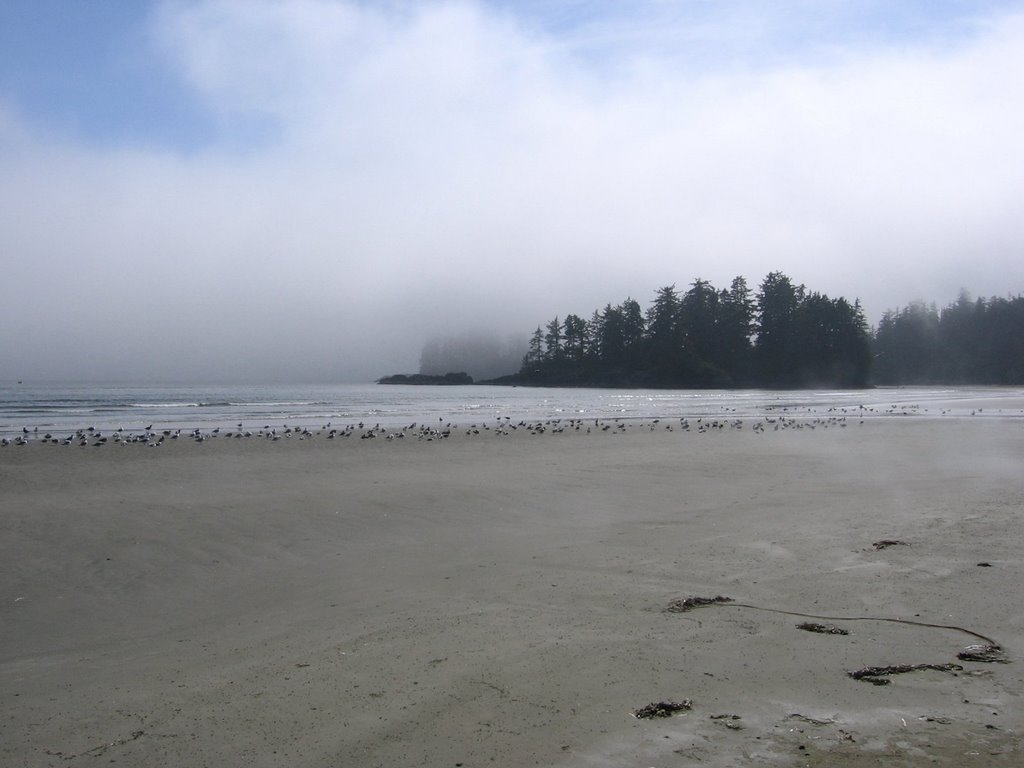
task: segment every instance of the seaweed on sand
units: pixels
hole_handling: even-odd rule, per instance
[[[964,647],[957,655],[958,659],[966,661],[990,663],[1009,663],[1009,660],[1005,657],[1005,653],[1000,646],[992,644],[975,644]]]
[[[830,623],[826,624],[811,622],[804,622],[796,625],[798,629],[816,633],[838,635],[848,635],[849,631]]]
[[[722,596],[710,597],[690,596],[692,597],[681,598],[671,601],[665,610],[672,613],[678,613],[687,612],[695,608],[715,604],[719,604],[733,602],[732,598]]]
[[[874,542],[872,545],[875,550],[881,550],[893,546],[910,546],[907,542],[900,540],[888,539],[884,539]]]
[[[689,699],[685,699],[679,702],[669,701],[653,702],[633,712],[634,716],[639,719],[660,718],[670,717],[674,714],[681,711],[689,711],[692,707],[692,701]]]
[[[856,680],[861,680],[877,685],[886,685],[890,683],[886,676],[924,670],[931,670],[949,672],[963,671],[963,667],[957,664],[948,663],[944,664],[910,664],[886,666],[873,666],[847,672],[848,676]]]

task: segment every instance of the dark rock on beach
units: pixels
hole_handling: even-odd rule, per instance
[[[475,382],[469,374],[462,372],[451,372],[441,375],[413,374],[393,374],[377,380],[377,384],[435,385],[470,385]]]

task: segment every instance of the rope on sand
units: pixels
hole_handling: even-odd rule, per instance
[[[861,616],[832,616],[807,613],[738,602],[726,596],[706,597],[692,596],[671,601],[665,611],[677,613],[687,612],[696,608],[712,605],[749,609],[803,618],[810,618],[842,622],[865,621],[895,623],[913,626],[957,631],[984,641],[985,646],[972,645],[962,650],[958,655],[962,660],[992,662],[1006,662],[1002,647],[992,638],[963,626],[942,624],[891,617]]]
[[[940,624],[892,617],[876,617],[870,616],[846,617],[826,616],[792,611],[736,602],[722,604],[734,607],[741,607],[799,617],[821,619],[831,621],[870,621],[896,623],[924,627],[958,631],[984,641],[992,646],[999,647],[998,643],[990,637],[961,626]]]

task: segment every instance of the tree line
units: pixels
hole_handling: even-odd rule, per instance
[[[593,312],[589,319],[573,314],[557,317],[533,331],[519,373],[504,379],[508,382],[560,386],[627,386],[687,388],[738,387],[861,387],[869,385],[872,359],[872,336],[859,303],[808,290],[780,271],[766,275],[755,294],[743,277],[735,277],[728,288],[717,289],[708,281],[696,279],[684,293],[669,285],[658,289],[650,306],[645,311],[633,297]]]
[[[900,309],[887,311],[881,318],[873,339],[874,366],[873,379],[878,384],[973,384],[1002,385],[1024,383],[1024,296],[972,300],[963,290],[957,300],[941,310],[919,301]]]

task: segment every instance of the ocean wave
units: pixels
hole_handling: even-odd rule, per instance
[[[300,406],[304,407],[325,406],[330,406],[334,404],[327,401],[255,401],[253,402],[233,402],[225,403],[227,406],[251,408],[256,407],[293,407]]]
[[[248,404],[243,404],[227,401],[213,401],[209,402],[199,401],[194,402],[145,403],[130,403],[125,407],[134,408],[217,408],[244,407]]]
[[[4,406],[2,411],[15,414],[64,414],[87,413],[93,412],[97,409],[78,405],[73,407],[58,405],[47,403],[41,403],[37,404]]]
[[[122,407],[146,409],[183,408],[188,408],[203,407],[205,404],[197,402],[174,402],[172,403],[129,403]],[[226,403],[221,405],[227,405]]]

